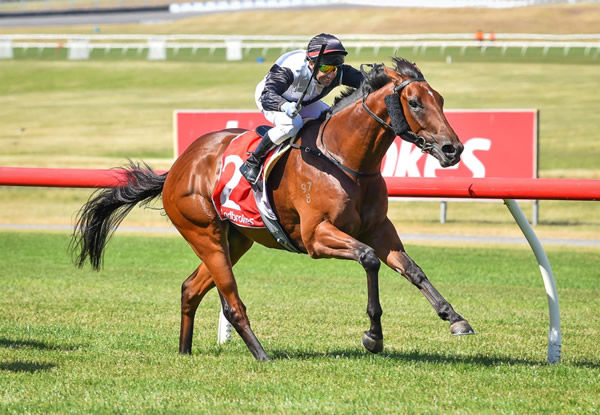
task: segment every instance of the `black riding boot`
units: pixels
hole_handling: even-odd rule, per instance
[[[256,184],[259,176],[262,164],[270,150],[277,146],[269,138],[267,133],[262,139],[255,151],[250,156],[244,164],[239,169],[242,174],[247,181],[252,184]]]

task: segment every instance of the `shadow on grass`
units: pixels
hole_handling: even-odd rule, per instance
[[[0,362],[0,372],[3,371],[16,372],[14,373],[22,372],[33,373],[41,371],[47,371],[52,369],[58,365],[47,363],[40,363],[30,362],[16,361],[14,362]]]
[[[4,338],[0,338],[0,348],[17,349],[26,349],[47,350],[72,351],[80,349],[83,345],[57,345],[39,341],[33,340],[23,340]]]
[[[487,367],[508,366],[538,366],[547,364],[546,360],[535,360],[523,358],[514,358],[503,356],[478,355],[462,356],[451,356],[443,354],[417,352],[383,352],[377,355],[374,355],[359,349],[348,349],[344,350],[332,350],[324,352],[288,351],[275,350],[268,352],[273,360],[285,360],[289,359],[306,360],[322,358],[339,359],[369,359],[376,358],[384,360],[395,360],[399,362],[410,362],[444,364],[462,364]],[[592,361],[581,360],[565,363],[571,366],[598,369],[600,368],[600,361]]]

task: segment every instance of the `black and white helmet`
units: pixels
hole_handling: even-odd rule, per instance
[[[344,61],[347,52],[339,39],[331,34],[322,33],[315,36],[309,41],[307,49],[307,56],[309,60],[314,61],[319,55],[322,45],[326,45],[325,49],[319,63],[327,65],[341,65]]]

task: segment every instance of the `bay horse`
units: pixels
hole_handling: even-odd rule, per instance
[[[427,82],[418,68],[407,60],[395,57],[395,68],[375,63],[368,72],[361,67],[366,78],[359,89],[346,91],[334,104],[327,119],[308,121],[294,140],[298,145],[286,153],[273,169],[269,177],[269,196],[282,227],[298,250],[315,258],[336,258],[356,261],[365,269],[367,280],[367,312],[371,327],[363,333],[362,344],[369,352],[378,353],[383,350],[378,274],[381,261],[415,285],[431,304],[440,318],[449,322],[451,334],[473,334],[471,326],[444,298],[430,282],[423,271],[408,255],[393,225],[387,216],[388,200],[386,185],[380,173],[382,160],[397,134],[437,158],[443,168],[459,162],[463,146],[443,114],[443,98]],[[158,174],[147,166],[133,163],[125,170],[127,182],[117,187],[97,190],[82,208],[73,234],[71,247],[80,268],[88,258],[94,270],[100,269],[104,248],[112,233],[135,204],[148,202],[161,195],[165,213],[202,261],[182,284],[179,353],[191,354],[195,313],[204,295],[216,285],[224,314],[257,360],[270,360],[250,326],[245,306],[240,297],[232,268],[255,242],[271,248],[282,249],[267,230],[239,227],[219,217],[211,200],[221,163],[221,156],[230,142],[245,129],[227,129],[204,135],[191,144],[177,159],[168,173]],[[306,193],[309,182],[311,195],[307,197]]]

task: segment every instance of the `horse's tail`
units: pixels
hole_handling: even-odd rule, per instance
[[[137,203],[148,204],[161,194],[168,173],[160,175],[156,173],[146,164],[142,166],[130,161],[129,167],[122,169],[126,183],[116,187],[99,189],[93,193],[80,210],[72,237],[70,247],[75,263],[78,267],[82,267],[88,257],[93,269],[99,270],[101,266],[103,257],[103,250],[113,233],[125,217]]]

